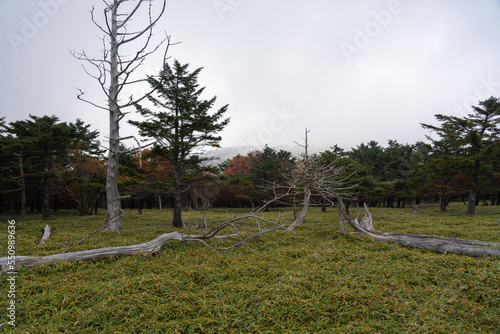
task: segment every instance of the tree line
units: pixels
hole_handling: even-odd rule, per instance
[[[401,208],[424,201],[438,201],[443,212],[451,200],[462,200],[466,206],[466,214],[474,214],[476,205],[500,205],[500,147],[499,142],[500,100],[492,97],[474,106],[470,114],[463,116],[436,115],[439,125],[422,124],[423,129],[430,130],[427,142],[404,144],[390,139],[385,147],[375,141],[359,144],[348,151],[334,144],[330,149],[310,155],[318,165],[334,164],[343,168],[334,178],[343,179],[353,195],[349,201],[393,208]],[[177,225],[181,222],[180,211],[187,208],[230,207],[244,207],[259,206],[276,196],[270,189],[269,185],[283,184],[287,176],[305,162],[304,157],[296,157],[289,151],[275,149],[266,145],[261,149],[223,161],[216,166],[208,164],[195,150],[207,142],[216,147],[221,138],[216,135],[228,122],[223,116],[227,105],[210,116],[208,112],[215,100],[198,100],[198,104],[187,113],[173,117],[157,113],[138,105],[137,109],[146,119],[142,122],[134,122],[143,136],[156,139],[151,147],[134,150],[122,146],[119,162],[118,186],[121,194],[128,195],[122,202],[123,206],[137,209],[175,207],[179,210]],[[97,138],[99,134],[82,121],[62,122],[55,116],[31,116],[26,120],[7,123],[1,118],[0,147],[0,211],[12,210],[24,216],[27,210],[39,212],[48,218],[50,210],[67,209],[78,209],[81,215],[89,215],[105,205],[106,170],[107,164]],[[178,79],[184,76],[188,82],[184,87],[197,87],[196,80],[199,69],[189,73],[186,66],[177,62],[162,75]],[[325,207],[331,204],[325,196],[316,196],[311,203]],[[168,100],[175,100],[172,96],[165,98],[169,91],[163,91],[159,95]],[[199,96],[202,91],[190,89],[191,95]],[[190,97],[182,103],[194,103]],[[152,97],[158,106],[161,100]]]

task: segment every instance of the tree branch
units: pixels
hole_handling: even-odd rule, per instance
[[[279,221],[271,221],[257,215],[261,210],[259,209],[247,215],[236,217],[221,224],[208,233],[191,235],[173,232],[163,234],[151,241],[140,244],[130,246],[112,247],[103,248],[67,253],[66,252],[106,227],[111,221],[101,227],[76,243],[71,247],[66,249],[64,253],[52,255],[36,257],[24,256],[16,256],[15,261],[16,268],[23,266],[28,267],[58,261],[67,261],[71,262],[84,260],[87,261],[115,256],[127,256],[139,254],[147,255],[155,253],[161,250],[162,246],[169,241],[176,240],[180,242],[191,241],[199,242],[211,249],[218,250],[233,250],[238,247],[246,245],[250,240],[286,227],[285,223],[280,225]],[[272,227],[252,233],[245,237],[241,237],[239,230],[235,225],[236,221],[246,220],[251,218],[273,224]],[[206,240],[211,239],[226,239],[231,237],[237,241],[232,245],[227,247],[216,247],[207,243]],[[0,276],[10,272],[11,270],[6,256],[0,259]],[[218,233],[228,227],[238,230],[234,233],[219,236]]]

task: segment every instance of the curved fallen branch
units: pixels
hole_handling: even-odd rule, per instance
[[[282,225],[264,218],[256,215],[258,211],[251,214],[234,218],[225,222],[206,234],[193,235],[183,234],[176,231],[163,234],[153,240],[145,243],[129,246],[111,247],[95,249],[66,253],[36,257],[26,256],[16,256],[14,261],[6,257],[0,258],[0,276],[13,273],[21,266],[31,266],[58,261],[66,261],[70,262],[81,261],[89,261],[102,258],[128,256],[139,254],[145,256],[153,254],[161,250],[162,246],[169,241],[176,240],[180,242],[191,241],[199,242],[211,249],[216,250],[232,250],[238,247],[247,245],[247,242],[264,234],[285,228],[285,224]],[[248,219],[252,218],[272,224],[272,227],[265,229],[261,229],[259,224],[259,230],[245,237],[241,237],[238,230],[234,224],[236,221]],[[205,241],[211,239],[215,239],[219,240],[232,238],[236,242],[228,247],[213,247]],[[235,233],[218,236],[217,234],[227,227],[234,228]]]
[[[373,222],[371,214],[365,204],[366,215],[362,218],[360,212],[355,220],[347,214],[341,201],[340,204],[339,224],[342,226],[344,221],[348,223],[356,232],[370,236],[379,241],[391,242],[401,244],[410,247],[430,250],[435,252],[444,253],[452,253],[461,255],[480,256],[500,256],[500,243],[496,243],[473,240],[453,238],[435,236],[429,235],[407,234],[377,231],[373,229]]]

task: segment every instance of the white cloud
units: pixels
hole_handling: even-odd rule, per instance
[[[229,146],[247,142],[250,137],[270,138],[270,146],[291,144],[301,136],[306,126],[318,145],[354,146],[373,139],[384,145],[389,138],[408,143],[423,139],[425,134],[419,122],[432,122],[434,114],[453,110],[454,105],[469,101],[483,78],[493,77],[496,82],[500,81],[498,37],[500,33],[500,2],[492,0],[478,2],[464,1],[399,1],[399,11],[385,21],[380,16],[398,3],[394,0],[382,1],[330,2],[322,1],[222,1],[233,6],[221,16],[214,6],[214,1],[192,1],[169,0],[166,15],[156,31],[167,31],[175,41],[184,42],[171,48],[171,56],[196,67],[205,67],[200,76],[201,85],[207,86],[207,96],[218,95],[218,106],[230,104],[228,115],[233,119],[223,134],[223,144]],[[98,32],[89,20],[90,3],[73,0],[61,5],[58,11],[18,53],[14,52],[7,37],[10,32],[21,32],[24,18],[30,18],[43,8],[29,0],[2,0],[0,4],[0,61],[2,76],[0,83],[1,113],[9,121],[26,118],[30,113],[38,115],[55,114],[64,120],[73,120],[79,117],[104,133],[107,115],[77,100],[74,86],[84,88],[93,99],[103,101],[96,83],[85,75],[79,62],[68,54],[74,47],[98,55],[99,47]],[[348,62],[340,47],[344,43],[354,43],[356,32],[371,29],[370,43],[364,47]],[[275,110],[285,110],[296,116],[283,127],[272,124]],[[147,71],[160,70],[159,54],[147,64]],[[490,95],[500,96],[500,88],[495,86]],[[126,125],[123,131],[134,131]]]

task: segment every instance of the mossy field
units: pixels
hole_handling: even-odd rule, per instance
[[[451,254],[440,254],[393,244],[377,242],[365,235],[340,235],[335,209],[330,209],[325,213],[314,207],[307,216],[306,224],[291,232],[280,230],[249,241],[248,246],[229,251],[214,251],[199,243],[171,241],[153,256],[136,256],[102,259],[91,262],[55,263],[20,269],[15,276],[16,326],[6,325],[0,328],[0,332],[23,333],[500,333],[500,258],[462,256]],[[375,228],[382,231],[425,234],[500,242],[500,207],[478,206],[476,216],[464,216],[465,206],[461,203],[452,203],[446,213],[437,212],[439,206],[425,203],[417,214],[410,209],[371,208]],[[8,220],[16,220],[16,254],[37,256],[61,253],[67,247],[101,226],[105,212],[82,220],[75,212],[57,212],[45,221],[37,215],[29,215],[26,219],[6,214],[0,215],[0,249],[7,255]],[[133,211],[125,211],[122,233],[98,233],[77,246],[73,251],[143,243],[173,230],[171,226],[172,210],[143,210],[143,214]],[[245,210],[213,209],[207,213],[207,223],[213,225],[234,217],[238,212],[244,214]],[[0,314],[0,323],[7,322],[9,282],[7,275],[0,278],[2,303]],[[188,226],[202,222],[204,211],[190,211],[183,214]],[[41,237],[40,229],[47,224],[54,226],[54,235],[44,245],[37,245]],[[283,208],[262,214],[272,220],[287,216]],[[211,241],[214,246],[230,245],[231,240]],[[197,230],[182,230],[183,233],[196,234]],[[245,224],[255,226],[255,221],[249,220]]]

